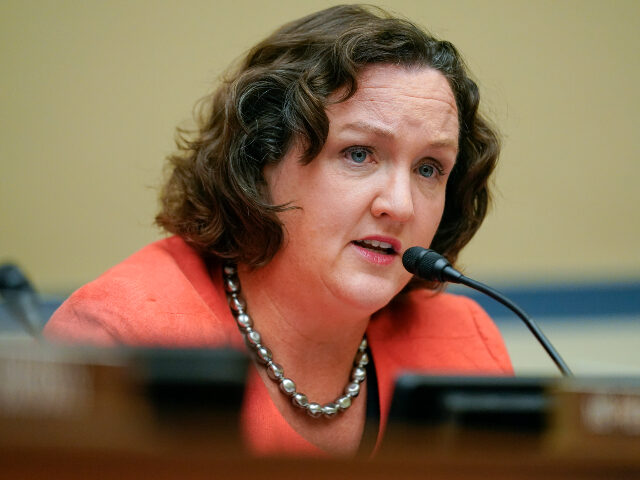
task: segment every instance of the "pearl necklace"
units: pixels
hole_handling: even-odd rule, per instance
[[[283,368],[272,360],[272,353],[262,342],[260,333],[253,328],[253,322],[247,312],[246,302],[240,293],[240,284],[235,264],[226,264],[223,269],[224,283],[228,302],[232,313],[249,349],[255,356],[258,362],[263,365],[270,379],[277,383],[283,394],[290,398],[294,406],[304,410],[312,417],[317,418],[321,416],[329,418],[335,417],[339,412],[346,410],[351,406],[353,398],[357,397],[360,392],[361,385],[366,379],[366,366],[369,362],[366,335],[362,340],[356,353],[349,381],[344,390],[344,394],[338,397],[332,402],[322,405],[318,403],[309,401],[305,394],[297,391],[294,381],[285,377]]]

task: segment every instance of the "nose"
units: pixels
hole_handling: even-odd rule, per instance
[[[371,206],[371,213],[376,217],[383,217],[387,216],[392,220],[399,222],[405,222],[412,218],[414,214],[414,206],[412,194],[410,174],[408,172],[394,171],[389,174],[381,183],[376,195]]]

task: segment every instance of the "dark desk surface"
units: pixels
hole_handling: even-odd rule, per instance
[[[586,479],[619,478],[640,479],[640,395],[638,391],[577,388],[556,387],[553,420],[544,431],[489,431],[456,427],[447,424],[427,426],[404,422],[389,425],[383,448],[374,459],[253,458],[244,451],[237,431],[238,409],[229,404],[215,403],[217,396],[210,385],[201,386],[202,375],[209,376],[216,359],[206,352],[197,353],[195,367],[181,359],[175,367],[175,352],[149,363],[147,353],[127,351],[60,351],[39,347],[31,350],[24,345],[0,350],[0,478],[119,478],[187,478],[288,479],[343,478],[390,479],[436,478],[459,479],[483,477],[493,479]],[[190,373],[185,384],[172,384],[175,390],[150,389],[149,378],[155,378],[151,365],[162,365],[163,381],[183,378],[186,364]],[[191,389],[210,409],[191,402],[194,397],[176,394]],[[231,382],[228,368],[208,380]],[[244,362],[238,357],[231,357],[240,373]],[[206,372],[199,370],[198,361],[206,362]],[[227,366],[230,358],[222,358]]]

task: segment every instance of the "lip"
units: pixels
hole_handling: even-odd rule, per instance
[[[353,242],[351,244],[358,252],[361,255],[369,262],[380,266],[388,265],[395,261],[401,250],[401,242],[395,238],[373,235],[374,236],[369,236],[358,239],[358,241],[369,240],[374,240],[387,243],[391,245],[394,251],[394,254],[388,254],[368,249],[361,246]]]

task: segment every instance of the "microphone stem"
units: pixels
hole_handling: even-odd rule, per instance
[[[496,290],[482,283],[462,275],[456,279],[456,283],[460,283],[479,291],[491,297],[511,310],[522,319],[525,324],[540,343],[560,370],[563,376],[568,377],[573,376],[571,371],[560,355],[555,349],[534,321],[520,308]]]

